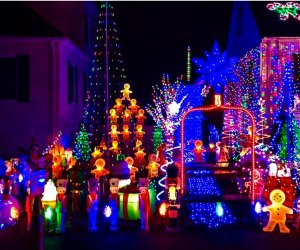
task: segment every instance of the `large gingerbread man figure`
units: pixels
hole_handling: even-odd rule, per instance
[[[270,214],[269,217],[269,221],[267,225],[263,229],[263,231],[268,232],[272,232],[277,224],[279,225],[280,232],[283,233],[288,233],[290,232],[289,228],[287,228],[285,224],[286,220],[286,214],[293,214],[293,210],[290,208],[283,205],[283,203],[285,200],[285,195],[283,191],[279,189],[274,189],[270,194],[270,199],[272,203],[271,205],[263,207],[262,211],[266,212],[267,210]]]

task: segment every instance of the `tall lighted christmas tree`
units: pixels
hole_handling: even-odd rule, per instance
[[[84,123],[82,123],[80,129],[80,130],[76,138],[74,154],[74,157],[78,160],[84,161],[86,162],[90,160],[91,156],[91,149],[89,143],[89,139],[88,134],[85,127]]]
[[[84,121],[87,127],[87,131],[91,134],[91,141],[93,146],[98,146],[102,138],[104,138],[108,131],[109,127],[108,117],[109,113],[109,109],[118,95],[120,90],[126,81],[125,71],[123,66],[122,55],[120,49],[118,30],[115,20],[115,16],[113,6],[107,1],[101,2],[99,17],[97,22],[96,39],[94,57],[92,63],[92,71],[91,73],[87,100],[84,115]]]

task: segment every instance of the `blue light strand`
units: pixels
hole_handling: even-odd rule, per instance
[[[193,202],[188,205],[188,207],[191,213],[190,214],[190,218],[196,225],[201,224],[207,225],[209,229],[215,229],[220,227],[223,225],[230,225],[235,223],[236,222],[236,218],[231,214],[226,204],[222,203],[223,212],[224,212],[223,216],[220,217],[217,213],[216,209],[218,203],[216,202]]]

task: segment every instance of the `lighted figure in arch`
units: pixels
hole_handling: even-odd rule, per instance
[[[132,133],[133,132],[129,131],[129,126],[127,125],[123,125],[123,131],[121,132],[122,136],[122,141],[124,142],[129,141],[130,137],[130,133],[131,135]]]
[[[122,100],[126,100],[125,99],[129,101],[130,101],[130,95],[132,92],[130,89],[130,84],[126,83],[125,85],[124,83],[124,89],[119,92],[123,93],[123,95]]]
[[[143,137],[145,133],[143,130],[142,132],[143,126],[139,124],[139,125],[136,126],[136,131],[134,132],[136,136],[136,139],[142,141],[143,139]]]
[[[118,155],[120,152],[120,148],[118,146],[118,141],[114,140],[113,142],[112,140],[112,147],[109,148],[110,152],[111,151],[114,156]]]
[[[141,230],[144,231],[149,231],[149,226],[148,222],[150,213],[150,201],[148,188],[149,184],[149,179],[145,178],[140,178],[139,181],[139,192],[140,190],[139,199],[139,205],[141,220]]]
[[[114,140],[119,141],[118,134],[120,134],[119,130],[118,132],[117,129],[117,125],[111,125],[111,131],[109,133],[111,137],[111,140]]]
[[[283,205],[283,204],[285,200],[285,195],[283,191],[279,189],[274,189],[270,194],[270,199],[272,203],[271,205],[263,207],[262,210],[264,212],[269,212],[269,220],[268,225],[263,228],[263,231],[268,232],[272,232],[277,224],[279,225],[280,232],[283,233],[288,233],[290,232],[289,228],[287,228],[285,224],[286,222],[286,214],[293,214],[293,210],[290,208]]]
[[[216,144],[217,150],[216,152],[217,156],[217,166],[224,167],[228,167],[229,163],[228,164],[229,152],[227,148],[225,143],[221,142],[217,142]]]
[[[57,222],[56,231],[57,233],[61,233],[65,232],[65,217],[67,209],[67,200],[66,193],[67,183],[67,179],[58,179],[56,184],[57,188],[57,192],[56,211],[56,218]]]
[[[114,109],[110,109],[110,114],[109,118],[110,120],[110,124],[117,125],[118,122],[117,121],[119,117],[120,116],[116,115],[116,110]]]
[[[154,154],[149,154],[148,159],[149,162],[147,166],[145,167],[149,170],[148,174],[148,178],[151,179],[157,177],[158,177],[158,170],[160,166],[161,165],[157,163],[157,156]]]
[[[137,114],[138,110],[140,107],[140,106],[136,104],[137,102],[137,100],[135,99],[131,99],[130,103],[131,105],[130,104],[129,109],[131,110],[131,114],[132,112],[135,116]]]
[[[125,107],[122,103],[122,100],[119,98],[118,97],[115,101],[116,103],[113,107],[116,111],[118,115],[122,114],[123,110],[124,106]]]
[[[119,229],[118,222],[118,216],[120,204],[120,200],[118,192],[119,190],[119,179],[117,178],[112,178],[109,180],[110,184],[110,198],[109,203],[112,210],[111,216],[110,219],[110,230],[112,231],[116,231]]]
[[[197,140],[194,142],[195,148],[193,149],[194,157],[194,162],[204,162],[204,152],[206,152],[205,147],[204,149],[202,140]]]
[[[131,117],[131,111],[128,109],[127,108],[124,112],[124,115],[122,115],[123,123],[124,125],[128,125],[130,123]]]
[[[87,196],[87,202],[88,222],[88,230],[91,232],[95,232],[99,229],[97,227],[97,223],[98,203],[98,180],[95,178],[90,178],[88,181],[89,194]]]
[[[138,115],[134,116],[137,118],[137,124],[143,125],[144,123],[144,119],[145,121],[146,117],[144,114],[146,112],[142,109],[141,108],[138,112]]]
[[[130,179],[133,184],[136,181],[135,176],[135,172],[139,171],[137,170],[139,169],[133,166],[134,162],[134,159],[131,157],[126,157],[124,160],[127,162],[128,166],[128,167],[130,170]]]
[[[109,174],[110,172],[111,171],[107,170],[104,168],[106,163],[104,159],[100,158],[98,159],[97,159],[95,163],[96,169],[94,169],[90,172],[93,174],[95,174],[95,177],[98,181],[102,175],[103,176],[104,176]]]

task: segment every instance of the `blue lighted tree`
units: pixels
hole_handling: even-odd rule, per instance
[[[300,152],[300,130],[292,112],[291,111],[293,108],[294,90],[293,71],[292,62],[287,62],[285,66],[285,71],[283,79],[283,86],[280,92],[279,107],[275,114],[273,129],[275,132],[270,143],[276,155],[278,155],[283,161],[288,162],[299,162],[298,156]]]
[[[219,141],[220,141],[220,135],[218,130],[214,125],[210,124],[209,127],[209,142],[213,142],[214,144]]]
[[[215,40],[211,54],[205,51],[206,60],[202,58],[195,58],[191,60],[197,65],[198,69],[196,72],[200,74],[200,77],[196,80],[196,84],[208,84],[209,87],[213,86],[214,89],[217,94],[221,93],[223,87],[229,82],[234,82],[236,79],[234,72],[234,66],[238,59],[232,58],[227,58],[226,51],[221,54],[218,43]]]

